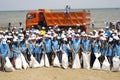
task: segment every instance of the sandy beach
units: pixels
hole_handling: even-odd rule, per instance
[[[95,70],[77,69],[66,69],[66,70],[59,68],[55,68],[51,67],[49,68],[39,68],[33,69],[21,70],[17,70],[14,72],[0,72],[0,79],[3,80],[119,80],[120,78],[120,72],[103,71]]]

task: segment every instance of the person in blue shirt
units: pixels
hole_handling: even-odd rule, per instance
[[[13,58],[12,45],[13,44],[9,39],[7,42],[9,47],[9,51],[8,56],[12,64],[13,64]]]
[[[52,49],[52,45],[51,38],[50,40],[48,35],[46,35],[44,41],[43,40],[44,46],[44,52],[47,54],[50,65],[52,65],[52,52],[50,51],[52,51],[51,47]]]
[[[99,59],[100,59],[100,60],[101,66],[103,62],[105,58],[105,57],[107,54],[107,50],[108,46],[107,39],[105,37],[101,36],[101,42],[100,51],[101,55]]]
[[[67,57],[69,55],[69,51],[70,49],[68,45],[67,38],[64,38],[63,40],[63,44],[62,44],[60,49],[63,54],[65,54],[63,53],[67,54]]]
[[[96,57],[95,56],[96,53],[100,53],[100,48],[101,44],[99,40],[99,37],[97,36],[96,35],[93,39],[91,46],[91,59],[90,63],[91,67],[92,67]]]
[[[84,38],[81,42],[82,51],[85,52],[90,52],[91,48],[90,39],[89,41],[88,37],[86,33],[84,36]]]
[[[6,39],[4,39],[3,38],[2,43],[0,47],[0,51],[1,63],[1,71],[5,72],[3,71],[5,71],[4,67],[5,61],[6,56],[7,57],[9,51],[9,47],[7,43],[6,44]]]
[[[70,11],[70,6],[67,4],[65,8],[65,13],[67,17]]]
[[[38,38],[36,41],[35,46],[34,53],[35,51],[35,56],[36,60],[40,63],[40,62],[42,55],[43,42],[42,39]]]
[[[120,57],[120,39],[115,41],[117,42],[115,45],[115,50],[116,54],[114,54]]]
[[[59,51],[60,47],[60,46],[56,36],[54,36],[52,42],[52,50],[55,56],[56,55],[57,55],[60,61],[60,49]]]
[[[106,50],[107,52],[107,57],[110,64],[111,69],[113,65],[113,61],[112,60],[114,56],[114,48],[112,40],[111,42],[108,42],[108,49]]]
[[[16,58],[20,56],[21,50],[20,52],[20,48],[18,44],[17,39],[13,39],[13,43],[12,47],[13,57],[14,65],[15,67],[15,62]]]
[[[28,54],[33,54],[34,58],[35,56],[34,51],[35,45],[33,37],[32,39],[31,37],[28,41]]]
[[[81,35],[77,34],[76,34],[75,38],[72,42],[72,47],[73,55],[74,57],[74,54],[78,53],[81,59],[82,54],[81,56],[81,53],[80,49],[81,39],[78,37]]]
[[[28,49],[28,44],[26,44],[26,39],[23,39],[20,43],[20,50],[23,54],[27,62],[30,61],[30,55]]]

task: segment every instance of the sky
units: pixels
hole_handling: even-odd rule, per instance
[[[42,8],[45,9],[64,9],[66,4],[68,4],[72,7],[71,8],[75,9],[76,8],[80,9],[87,8],[120,8],[120,0],[0,0],[0,11],[13,10],[34,10],[32,9],[37,10]]]

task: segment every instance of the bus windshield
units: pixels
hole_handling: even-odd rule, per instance
[[[36,17],[36,15],[34,14],[27,14],[26,18],[27,16],[27,19],[31,19]]]

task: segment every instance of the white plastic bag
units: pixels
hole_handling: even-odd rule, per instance
[[[57,55],[55,55],[55,58],[53,62],[53,66],[58,67],[60,67],[60,63]]]
[[[40,67],[44,67],[44,63],[45,63],[44,59],[44,55],[43,53],[40,63]]]
[[[106,70],[110,71],[110,63],[108,61],[107,57],[105,55],[105,60],[103,62],[102,66],[102,70]]]
[[[93,64],[92,70],[93,69],[99,70],[101,67],[100,68],[100,63],[98,59],[100,57],[100,53],[95,53],[96,58]]]
[[[90,69],[90,53],[86,52],[82,52],[83,62],[83,68],[88,69]]]
[[[20,54],[22,62],[22,67],[25,69],[27,69],[29,66],[26,60],[25,59],[25,58],[22,53]]]
[[[80,55],[76,54],[75,55],[73,62],[72,68],[77,69],[77,68],[81,68],[81,66],[79,56]]]
[[[20,56],[16,58],[15,63],[15,68],[18,69],[22,69],[22,61]]]
[[[65,69],[69,68],[68,67],[68,57],[66,53],[64,52],[62,55],[62,67]]]
[[[119,57],[118,56],[114,56],[116,57],[113,57],[112,62],[113,60],[113,64],[112,71],[119,71],[120,63]]]
[[[6,62],[4,66],[6,71],[10,72],[15,71],[15,70],[8,57],[5,58]]]
[[[31,69],[32,68],[36,68],[40,67],[40,65],[37,61],[33,56],[32,54],[30,58],[31,59],[30,64]]]
[[[50,67],[49,61],[47,55],[45,53],[45,65],[46,67]]]

